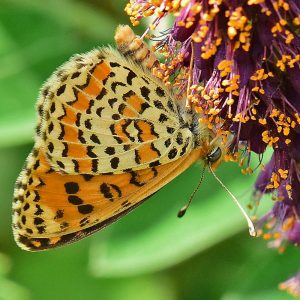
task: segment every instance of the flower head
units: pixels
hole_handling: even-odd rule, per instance
[[[173,27],[169,31],[157,44],[157,49],[165,55],[165,61],[159,67],[154,69],[154,74],[167,84],[176,87],[178,94],[186,93],[187,105],[192,106],[199,114],[199,122],[204,123],[223,137],[234,136],[230,150],[237,152],[242,144],[245,150],[239,160],[240,165],[244,166],[243,173],[253,173],[248,163],[251,151],[262,155],[268,146],[273,149],[273,155],[271,160],[260,173],[255,186],[257,200],[265,193],[271,193],[276,201],[272,210],[257,223],[265,239],[272,239],[272,245],[282,250],[286,242],[299,245],[300,241],[300,79],[300,2],[293,0],[176,0],[136,0],[129,3],[126,8],[134,25],[138,24],[141,18],[153,15],[154,20],[148,29],[155,29],[162,18],[171,13],[176,17]],[[234,152],[233,158],[239,157]]]
[[[155,19],[149,28],[155,28],[161,19],[171,12],[177,17],[169,34],[157,44],[165,56],[167,61],[153,72],[167,84],[178,87],[178,92],[188,91],[187,99],[201,115],[200,120],[212,128],[222,128],[235,134],[236,147],[242,141],[249,151],[263,153],[267,146],[285,150],[293,148],[292,142],[298,138],[300,118],[300,36],[300,5],[293,1],[257,0],[239,1],[205,0],[159,1],[130,1],[126,9],[135,25],[144,16],[154,15]]]

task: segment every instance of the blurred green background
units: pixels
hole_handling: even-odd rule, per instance
[[[220,299],[227,300],[250,299],[292,299],[288,295],[277,290],[278,283],[293,275],[300,265],[299,249],[290,246],[282,256],[273,250],[267,249],[266,241],[250,238],[242,215],[225,192],[208,173],[206,178],[191,207],[183,219],[177,219],[176,214],[189,198],[200,177],[200,166],[194,166],[125,218],[81,242],[58,249],[40,253],[30,253],[20,250],[14,243],[11,230],[11,202],[15,180],[33,143],[33,130],[36,121],[34,105],[40,86],[55,69],[73,54],[87,51],[95,47],[113,43],[113,35],[117,24],[129,22],[123,10],[126,0],[103,1],[99,0],[47,0],[0,0],[0,197],[0,300],[55,299],[132,299],[157,300],[194,299]],[[236,165],[227,162],[218,171],[218,175],[246,206],[251,196],[251,189],[255,176],[243,176]],[[142,32],[142,26],[136,30]]]

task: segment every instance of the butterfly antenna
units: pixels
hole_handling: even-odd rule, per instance
[[[243,214],[248,224],[249,230],[250,235],[254,237],[258,234],[257,233],[256,231],[253,223],[243,208],[240,204],[237,199],[231,192],[217,176],[211,167],[211,165],[212,164],[208,163],[209,168],[211,172],[215,178],[228,193],[239,208]]]
[[[197,186],[191,195],[188,202],[185,206],[180,209],[177,215],[180,218],[184,216],[194,197],[196,193],[200,187],[204,178],[204,176],[206,165],[204,165],[202,172],[201,177]]]

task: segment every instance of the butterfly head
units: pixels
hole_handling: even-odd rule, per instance
[[[201,142],[200,151],[200,155],[202,159],[205,163],[210,165],[213,169],[216,169],[223,160],[228,150],[228,148],[222,137],[214,134],[212,131],[207,129],[207,134],[204,139],[202,138]]]
[[[206,158],[207,162],[211,163],[212,164],[216,163],[217,162],[221,159],[222,155],[222,150],[219,146],[215,146],[217,147],[213,148],[211,152],[207,154]]]

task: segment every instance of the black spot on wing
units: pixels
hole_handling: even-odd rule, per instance
[[[112,201],[113,196],[111,192],[109,184],[104,183],[100,185],[100,191],[106,199],[110,199],[108,200]]]
[[[114,104],[115,103],[117,102],[117,98],[112,98],[108,100],[108,104],[109,104],[112,109]]]
[[[165,96],[165,92],[164,91],[161,87],[157,87],[156,90],[156,94],[160,97],[161,97]]]
[[[102,112],[104,109],[104,107],[99,107],[100,108],[97,108],[96,113],[100,118],[102,116]]]
[[[128,84],[128,85],[132,85],[132,83],[133,79],[137,77],[137,75],[130,69],[126,67],[123,67],[129,71],[127,76],[126,80]]]
[[[90,138],[90,140],[96,144],[100,144],[100,141],[97,135],[96,134],[92,134]]]
[[[114,184],[110,184],[111,188],[114,189],[117,193],[119,198],[122,197],[122,192],[120,188],[118,188],[120,187]]]
[[[164,107],[161,101],[159,100],[154,100],[154,104],[156,108],[161,109],[161,110],[165,108]]]
[[[150,92],[149,88],[145,87],[147,86],[143,86],[140,88],[141,94],[145,99],[149,101],[150,100],[149,96]]]
[[[59,87],[56,93],[57,96],[59,96],[64,93],[66,88],[66,84],[63,84],[63,85]]]
[[[85,181],[90,181],[94,176],[90,174],[82,174],[81,176],[83,177]]]
[[[117,169],[120,161],[121,160],[117,157],[115,157],[110,160],[110,161],[112,169]]]
[[[56,220],[62,218],[64,215],[64,211],[60,209],[59,208],[56,212],[56,214],[54,218]]]
[[[123,86],[123,87],[127,85],[123,82],[114,81],[111,85],[111,89],[115,94],[116,92],[116,88],[119,86]]]
[[[177,152],[178,152],[176,148],[174,148],[170,150],[168,154],[168,158],[171,159],[175,158],[177,154]]]
[[[68,202],[74,205],[79,205],[83,203],[83,200],[79,197],[75,195],[69,195],[68,198]]]
[[[74,72],[71,76],[71,79],[74,79],[80,76],[81,73],[77,71],[78,72]]]
[[[89,102],[89,106],[86,111],[87,114],[91,114],[93,112],[91,110],[94,104],[94,100],[92,99],[90,99]]]
[[[94,146],[87,146],[87,155],[92,158],[97,158],[97,155],[93,152]]]
[[[94,208],[95,207],[89,204],[82,204],[84,205],[79,205],[77,208],[79,213],[84,214],[88,214],[92,212]]]
[[[92,159],[92,172],[97,173],[98,171],[98,159]]]
[[[120,67],[120,64],[116,62],[110,62],[110,66],[113,67]]]
[[[159,118],[159,122],[162,123],[166,122],[168,119],[169,118],[165,115],[167,114],[161,113]]]
[[[74,194],[78,192],[79,191],[79,187],[78,183],[74,182],[68,182],[64,184],[65,188],[67,194]]]
[[[124,94],[123,95],[122,97],[124,101],[127,101],[128,98],[132,96],[136,96],[136,93],[134,91],[130,90]]]
[[[107,94],[107,90],[103,87],[100,92],[96,97],[97,100],[102,100],[103,97]]]

